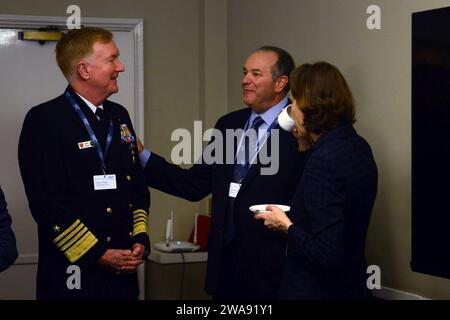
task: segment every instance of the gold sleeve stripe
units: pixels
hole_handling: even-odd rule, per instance
[[[87,240],[92,237],[94,237],[95,238],[91,232],[89,231],[83,235],[80,240],[75,243],[69,248],[65,251],[69,253],[75,251],[76,251],[86,243],[86,239]]]
[[[83,236],[88,232],[88,231],[87,227],[84,227],[81,231],[66,244],[60,248],[61,251],[65,251],[66,250],[71,246]]]
[[[145,210],[141,209],[138,209],[133,211],[133,215],[140,213],[144,213],[143,214],[147,215],[147,212]]]
[[[91,237],[93,238],[87,239],[90,241],[87,241],[85,245],[81,248],[75,256],[73,256],[73,262],[77,261],[80,258],[95,245],[98,241],[98,239],[93,236]]]
[[[56,243],[63,238],[75,228],[81,222],[78,218],[72,225],[58,236],[53,242]]]
[[[148,221],[148,219],[143,217],[138,217],[140,218],[133,219],[133,223],[139,222],[140,221],[144,221],[146,224]]]
[[[133,228],[133,236],[135,236],[141,233],[146,233],[147,235],[149,234],[148,230],[148,226],[145,224],[141,223]]]
[[[135,223],[133,227],[134,228],[136,228],[140,226],[141,225],[143,225],[147,227],[147,223],[143,222],[137,222],[139,223]]]
[[[58,248],[59,248],[65,244],[67,242],[81,230],[84,226],[83,222],[82,224],[81,222],[77,227],[64,238],[60,241],[57,243],[55,243]]]
[[[134,225],[136,225],[140,223],[148,224],[147,220],[141,219],[134,221]]]
[[[82,238],[74,245],[71,248],[64,252],[65,255],[69,260],[72,263],[76,261],[81,257],[94,245],[98,242],[98,240],[89,230],[88,232],[84,234]]]
[[[90,237],[93,236],[91,232],[88,231],[88,232],[84,234],[82,238],[64,252],[64,253],[68,258],[73,256],[82,248],[84,244],[85,246],[87,239],[88,241]]]
[[[141,217],[146,218],[147,220],[148,216],[146,214],[140,213],[138,214],[136,214],[132,217],[135,219]]]
[[[141,233],[146,233],[147,235],[149,234],[148,227],[148,215],[146,211],[141,209],[136,209],[138,210],[133,211],[133,231],[132,235],[135,236]]]

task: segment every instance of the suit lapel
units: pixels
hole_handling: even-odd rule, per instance
[[[293,137],[292,138],[292,133],[284,131],[278,124],[271,130],[277,129],[279,133],[279,144],[278,151],[279,153],[283,152],[287,152],[289,150],[290,154],[296,154],[298,151],[298,147],[297,143]],[[240,192],[241,192],[251,183],[253,179],[261,173],[261,165],[260,161],[258,161],[252,165],[249,170],[242,184]],[[266,151],[266,155],[269,159],[270,157],[275,156],[270,153],[272,149],[271,147],[273,139],[272,133],[267,140],[265,144]],[[277,156],[281,157],[280,155]],[[282,146],[285,145],[285,147]]]
[[[69,86],[68,85],[68,89],[71,95],[77,103],[80,108],[86,117],[93,130],[97,137],[97,140],[99,137],[101,132],[101,126],[96,116],[92,111],[86,104],[73,89]],[[82,121],[78,115],[77,116],[77,117],[80,121],[82,124]],[[69,105],[70,107],[70,102]],[[83,126],[84,128],[84,123]]]
[[[260,174],[261,165],[259,159],[259,153],[258,151],[258,155],[255,161],[255,162],[249,169],[241,187],[241,190],[246,187],[251,180],[257,175]],[[264,147],[266,151],[267,156],[270,157],[269,153],[271,150],[272,139],[273,135],[271,133],[270,135],[266,142]],[[287,132],[286,132],[282,129],[281,128],[278,123],[277,124],[272,130],[276,129],[279,130],[279,144],[281,144],[282,139],[283,141],[282,135],[286,134],[292,134]],[[289,98],[287,104],[283,107],[285,107],[291,103],[291,101]],[[281,151],[281,147],[280,145],[278,149],[280,153]],[[277,121],[277,119],[274,120]]]
[[[254,178],[256,175],[260,174],[261,166],[259,159],[259,151],[258,154],[254,164],[250,166],[249,170],[241,185],[240,192],[242,195],[242,192]],[[267,153],[271,151],[271,147],[272,139],[273,135],[271,133],[265,144],[264,148],[266,148],[267,156],[272,156]],[[278,124],[271,130],[276,129],[278,129],[280,133],[279,138],[279,142],[281,145],[281,140],[284,139],[280,136],[288,132],[284,132]],[[289,99],[285,107],[292,102]],[[247,121],[250,116],[250,114],[247,115]],[[281,146],[280,145],[279,152],[281,152],[281,149],[280,151]],[[235,153],[236,155],[236,151],[235,149]]]
[[[250,167],[245,178],[244,178],[240,191],[241,193],[247,186],[255,177],[256,176],[260,174],[261,166],[261,164],[259,160],[259,155],[262,149],[258,152],[258,154],[255,160],[255,161]],[[262,148],[265,148],[268,157],[272,156],[267,152],[270,152],[271,148],[272,138],[272,134],[271,134],[265,143]],[[278,129],[279,128],[278,124],[274,129]]]
[[[95,135],[101,146],[102,151],[105,152],[106,141],[109,128],[103,127],[96,116],[92,111],[74,90],[68,85],[68,90],[77,103],[80,108],[86,117],[93,130]],[[103,104],[103,108],[107,116],[113,116],[113,141],[118,137],[114,136],[120,131],[114,129],[115,123],[116,125],[109,103],[106,99]],[[83,128],[85,128],[83,123],[78,114],[74,111]],[[105,161],[106,161],[110,152],[106,153]],[[71,107],[72,111],[74,109]],[[111,143],[111,148],[113,143]]]
[[[240,114],[239,114],[237,119],[235,120],[237,121],[233,121],[233,127],[230,129],[237,130],[239,129],[244,130],[247,122],[250,117],[251,111],[251,110],[249,107],[246,111],[248,112],[243,112]],[[238,140],[234,142],[234,148],[233,152],[234,158],[236,158],[237,150],[240,141]]]
[[[229,182],[233,179],[233,173],[235,164],[234,163],[236,158],[237,150],[239,143],[239,138],[235,141],[228,141],[226,133],[226,129],[238,130],[239,129],[244,129],[247,122],[250,116],[251,110],[249,107],[241,112],[236,113],[236,115],[230,119],[230,123],[225,125],[225,129],[223,133],[225,137],[224,150],[223,154],[225,155],[225,164],[227,159],[227,153],[226,149],[228,143],[233,143],[233,164],[226,164],[226,177]]]

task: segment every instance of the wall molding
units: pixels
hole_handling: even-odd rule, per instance
[[[152,250],[150,254],[146,260],[154,262],[161,264],[166,264],[189,263],[203,263],[207,261],[208,256],[208,252],[193,252],[171,253],[163,252],[156,250]],[[182,253],[185,257],[183,259]]]
[[[387,287],[383,287],[380,289],[376,289],[372,290],[373,296],[380,299],[385,300],[431,300],[429,299],[416,294],[392,288]]]
[[[49,25],[58,27],[67,30],[66,25],[67,17],[63,16],[43,16],[21,15],[0,15],[0,24],[2,27],[19,28],[33,28],[48,27]],[[130,31],[135,29],[137,25],[143,24],[143,19],[132,19],[110,18],[95,18],[81,17],[81,26],[94,26],[106,28],[112,31]]]
[[[392,288],[387,287],[383,287],[380,289],[376,289],[372,290],[373,296],[379,299],[386,300],[430,300],[430,299],[416,294]],[[180,263],[182,258],[178,255],[164,253],[152,251],[150,256],[148,258],[149,261],[157,262],[163,264]],[[38,263],[38,254],[24,254],[19,256],[14,265],[34,265]],[[186,257],[186,262],[202,262],[206,261],[207,257],[207,253],[189,253],[185,253]]]

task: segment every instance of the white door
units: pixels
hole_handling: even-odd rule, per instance
[[[8,203],[8,208],[13,220],[13,229],[16,236],[19,253],[19,257],[15,265],[0,275],[0,299],[35,299],[35,279],[38,248],[37,228],[29,210],[19,170],[17,156],[19,135],[25,115],[33,106],[49,100],[63,93],[68,83],[57,67],[54,51],[56,42],[47,42],[42,45],[36,42],[18,40],[18,33],[21,29],[0,29],[0,151],[0,183]],[[135,56],[134,36],[132,32],[122,32],[114,31],[114,39],[120,51],[120,58],[126,69],[119,77],[119,92],[108,99],[120,103],[128,109],[131,118],[136,122],[134,82]]]

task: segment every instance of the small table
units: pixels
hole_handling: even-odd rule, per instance
[[[153,249],[145,264],[146,284],[145,298],[149,300],[210,300],[211,296],[204,291],[204,287],[206,272],[206,264],[208,253],[202,252],[166,253]]]

